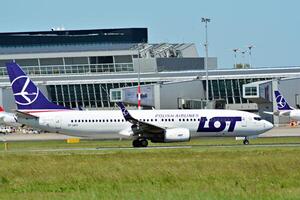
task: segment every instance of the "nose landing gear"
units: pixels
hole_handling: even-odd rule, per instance
[[[245,145],[249,145],[249,141],[247,137],[246,136],[244,140],[243,141],[244,146]]]

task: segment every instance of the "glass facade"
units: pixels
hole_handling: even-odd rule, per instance
[[[251,78],[247,79],[223,79],[209,80],[209,99],[212,100],[225,100],[226,104],[233,104],[250,103],[250,101],[242,97],[243,91],[243,84],[245,84],[258,81],[267,80],[269,79],[267,78]],[[254,95],[258,92],[257,91],[256,86],[255,89],[251,89],[251,91],[247,91]],[[206,82],[205,80],[201,83],[203,83],[204,91],[206,91]]]
[[[122,100],[122,90],[116,90],[112,91],[113,90],[110,91],[111,101],[116,102],[118,102]]]
[[[257,96],[257,87],[245,87],[245,96]]]
[[[79,84],[57,85],[47,85],[47,91],[49,95],[50,100],[57,104],[72,108],[78,108],[82,107],[87,108],[97,108],[114,107],[115,103],[110,101],[110,89],[114,88],[118,88],[134,86],[138,84],[134,82],[128,82],[126,83],[106,83],[84,84]],[[152,82],[141,82],[141,85],[154,83]]]

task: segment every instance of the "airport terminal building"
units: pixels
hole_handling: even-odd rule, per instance
[[[199,71],[204,69],[204,58],[199,58],[195,44],[170,44],[166,43],[156,44],[152,44],[148,43],[148,30],[145,28],[126,28],[124,29],[71,30],[64,31],[25,32],[11,33],[0,33],[0,102],[5,108],[10,109],[15,108],[5,66],[6,62],[14,60],[21,66],[48,96],[55,103],[74,108],[79,107],[83,107],[87,109],[97,109],[114,107],[114,103],[110,101],[110,89],[137,85],[137,74],[140,69],[142,84],[159,83],[190,79],[194,77]],[[216,58],[209,58],[209,64],[211,68],[217,68],[217,62]]]
[[[205,107],[205,97],[206,79],[204,67],[205,58],[199,56],[195,44],[191,43],[179,43],[175,44],[165,43],[154,44],[148,42],[148,28],[123,28],[120,29],[68,30],[60,30],[33,32],[0,33],[0,103],[8,110],[15,109],[15,106],[5,66],[6,61],[16,60],[29,75],[40,87],[50,100],[58,104],[73,108],[96,109],[115,109],[115,101],[123,101],[131,105],[137,105],[137,87],[139,73],[142,86],[142,105],[149,108],[164,109],[179,108],[184,109]],[[209,71],[209,98],[211,102],[210,107],[215,108],[237,109],[261,113],[262,109],[274,110],[272,91],[276,87],[280,88],[280,79],[292,78],[296,81],[300,73],[300,66],[244,69],[218,69],[217,57],[209,57],[208,61]],[[295,94],[288,94],[287,99],[295,99]],[[264,83],[271,83],[268,87],[260,85]],[[268,120],[273,121],[272,116],[265,116]],[[285,84],[296,84],[286,80]],[[268,98],[262,94],[269,94]],[[292,105],[297,103],[292,101]]]

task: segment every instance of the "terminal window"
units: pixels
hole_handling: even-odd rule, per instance
[[[121,101],[122,101],[122,97],[121,90],[114,90],[112,91],[111,92],[111,101],[116,101],[114,102]]]
[[[257,96],[257,87],[245,87],[245,96]]]

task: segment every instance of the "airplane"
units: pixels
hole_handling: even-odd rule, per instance
[[[296,109],[290,106],[289,105],[288,103],[278,90],[275,90],[274,92],[278,110],[274,112],[266,112],[264,113],[271,114],[278,116],[282,116],[289,117],[293,120],[298,121],[300,121],[300,110],[298,109]]]
[[[257,115],[249,112],[230,110],[217,110],[213,109],[209,110],[132,110],[129,112],[125,107],[123,103],[118,103],[120,110],[95,111],[89,110],[73,110],[49,101],[45,96],[23,71],[18,64],[14,62],[6,63],[7,69],[17,107],[18,122],[29,126],[47,131],[82,137],[95,137],[100,136],[105,137],[114,135],[118,136],[122,135],[133,139],[132,143],[133,147],[148,147],[148,140],[154,143],[181,142],[188,141],[193,137],[207,136],[238,137],[244,137],[243,144],[249,144],[248,137],[258,135],[272,129],[274,125],[267,121],[262,119]]]
[[[23,125],[19,123],[17,121],[17,116],[13,113],[6,112],[3,108],[3,107],[0,106],[0,124],[3,124],[8,126],[19,127]]]

